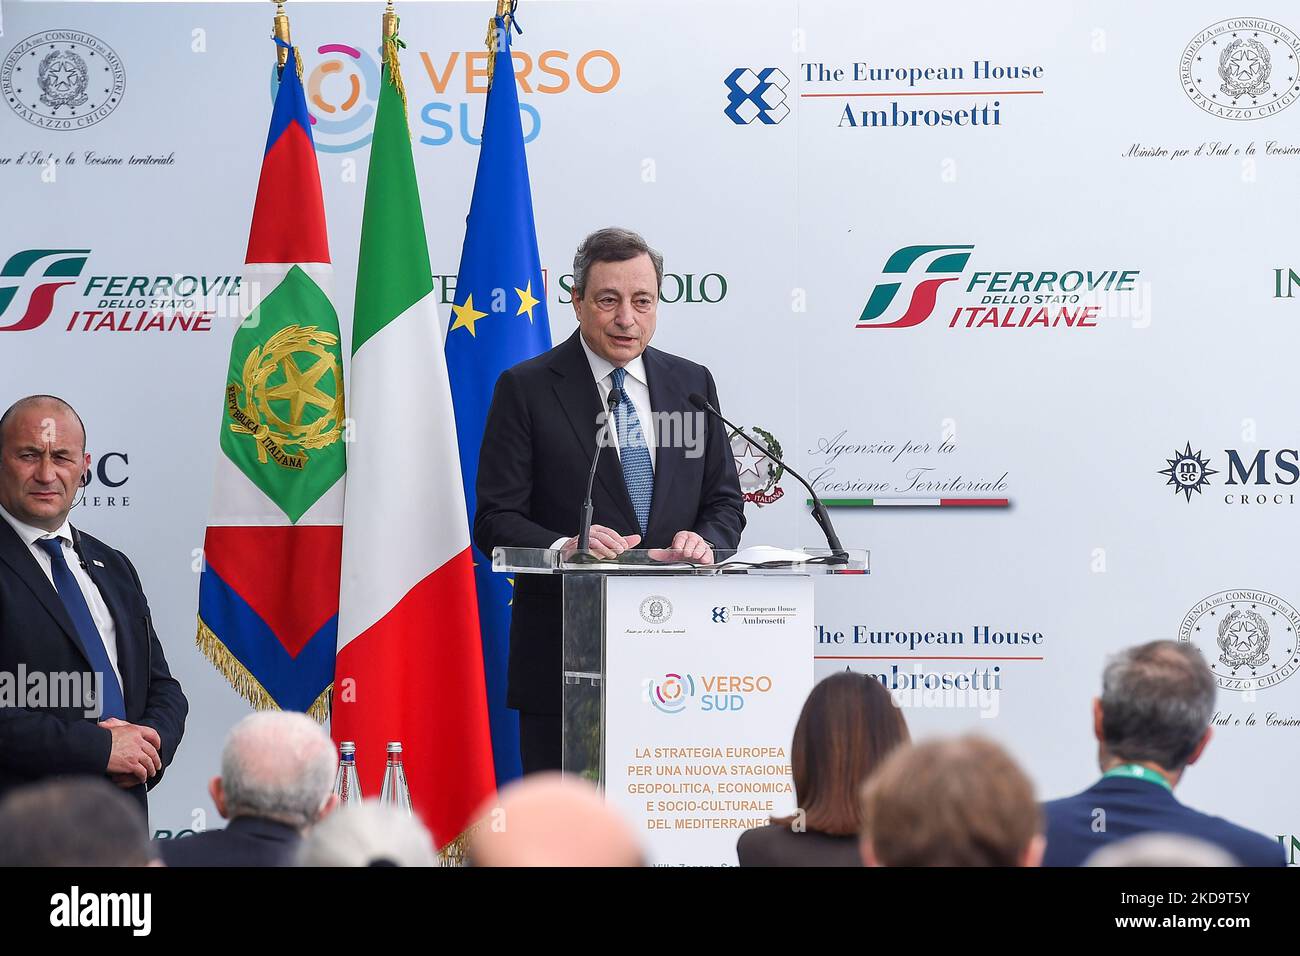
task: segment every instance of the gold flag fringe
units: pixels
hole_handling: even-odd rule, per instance
[[[199,616],[196,644],[200,651],[231,685],[236,692],[259,710],[273,710],[281,708],[260,683],[227,648]],[[332,689],[332,683],[318,697],[307,711],[308,716],[323,724],[329,718]]]
[[[480,821],[469,826],[459,835],[440,850],[441,867],[466,867],[467,851],[469,842],[482,824]]]

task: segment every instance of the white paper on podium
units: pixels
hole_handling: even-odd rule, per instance
[[[797,564],[806,562],[811,558],[806,552],[786,549],[765,545],[756,545],[742,549],[729,558],[719,563],[720,566],[738,564],[755,565],[770,562],[785,562]]]

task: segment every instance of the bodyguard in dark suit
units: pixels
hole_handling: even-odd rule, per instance
[[[1083,792],[1044,804],[1047,843],[1043,866],[1079,866],[1101,847],[1142,833],[1163,832],[1195,837],[1219,846],[1244,866],[1285,866],[1285,854],[1279,843],[1253,831],[1184,806],[1173,794],[1186,768],[1199,761],[1210,739],[1217,684],[1199,651],[1189,644],[1175,641],[1158,641],[1126,650],[1109,661],[1104,673],[1102,697],[1093,701],[1094,731],[1098,741],[1102,779]]]
[[[10,676],[10,694],[0,695],[0,795],[32,781],[72,774],[104,776],[129,792],[147,812],[146,791],[158,783],[181,741],[188,704],[180,686],[170,674],[137,572],[125,555],[70,525],[67,518],[90,467],[83,425],[73,408],[54,396],[31,396],[16,403],[0,419],[0,674]]]
[[[575,256],[573,302],[580,330],[550,351],[506,370],[499,378],[485,427],[476,485],[475,544],[487,556],[497,546],[575,549],[586,483],[611,391],[615,395],[614,446],[602,453],[593,491],[592,554],[610,558],[629,548],[667,548],[686,560],[713,561],[713,548],[736,548],[744,525],[743,504],[734,459],[723,426],[702,416],[688,401],[693,392],[718,405],[716,386],[708,368],[648,346],[656,327],[662,259],[640,236],[623,229],[603,229],[586,238]],[[513,605],[507,703],[520,712],[521,755],[525,773],[561,767],[561,586],[558,576],[522,575],[516,580]]]

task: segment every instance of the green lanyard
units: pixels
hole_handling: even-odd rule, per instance
[[[1129,763],[1117,766],[1103,774],[1103,778],[1120,777],[1144,780],[1158,785],[1172,793],[1173,788],[1164,775],[1138,764]]]

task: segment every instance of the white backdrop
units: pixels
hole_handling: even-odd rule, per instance
[[[1291,4],[1179,3],[967,4],[523,2],[516,50],[530,56],[524,122],[555,341],[573,329],[564,282],[576,241],[598,225],[632,225],[664,252],[669,274],[655,344],[711,366],[727,413],[766,430],[829,497],[1006,497],[1008,507],[836,509],[845,544],[872,549],[873,575],[818,583],[817,674],[847,666],[885,675],[981,674],[1001,687],[996,697],[909,699],[907,715],[915,736],[977,729],[1007,744],[1049,798],[1088,786],[1096,774],[1089,710],[1105,655],[1129,643],[1173,636],[1202,600],[1228,590],[1262,591],[1269,644],[1258,691],[1221,690],[1222,727],[1179,791],[1185,800],[1296,844],[1300,678],[1276,680],[1295,661],[1295,456],[1300,434],[1292,377],[1300,331],[1289,269],[1300,269],[1293,215],[1300,202],[1300,108],[1295,108],[1298,15]],[[238,275],[270,108],[270,4],[4,4],[0,56],[1,259],[30,250],[77,250],[44,324],[15,331],[36,282],[6,268],[0,286],[19,289],[0,315],[0,374],[7,400],[36,390],[64,394],[86,416],[92,454],[106,457],[77,522],[130,554],[140,570],[169,659],[193,705],[185,742],[151,804],[153,829],[174,832],[210,821],[205,786],[225,731],[247,708],[195,649],[196,563],[207,511],[222,385],[238,297],[214,295],[180,312],[216,310],[197,330],[141,330],[101,299],[138,300],[149,286],[130,277]],[[435,272],[455,276],[474,169],[482,111],[481,42],[492,2],[402,5],[413,137]],[[292,4],[293,33],[307,66],[344,333],[349,327],[381,4]],[[39,85],[24,40],[72,30],[91,80],[81,122],[50,130],[25,102]],[[1093,306],[1087,326],[1017,326],[1024,304],[977,328],[985,298],[1015,279],[1049,296],[1073,273],[1128,273],[1129,292],[1086,295],[1066,308]],[[818,544],[798,486],[785,475],[778,501],[750,507],[746,543]],[[893,281],[900,289],[868,326],[900,319],[917,287],[935,292],[933,314],[910,327],[858,328],[874,290]],[[1215,472],[1178,490],[1161,471],[1186,448]],[[888,632],[961,632],[961,643],[901,645]],[[911,246],[961,247],[927,254],[887,275],[886,262]],[[983,628],[1026,635],[1028,643],[975,644]],[[1187,632],[1217,661],[1213,626]]]

